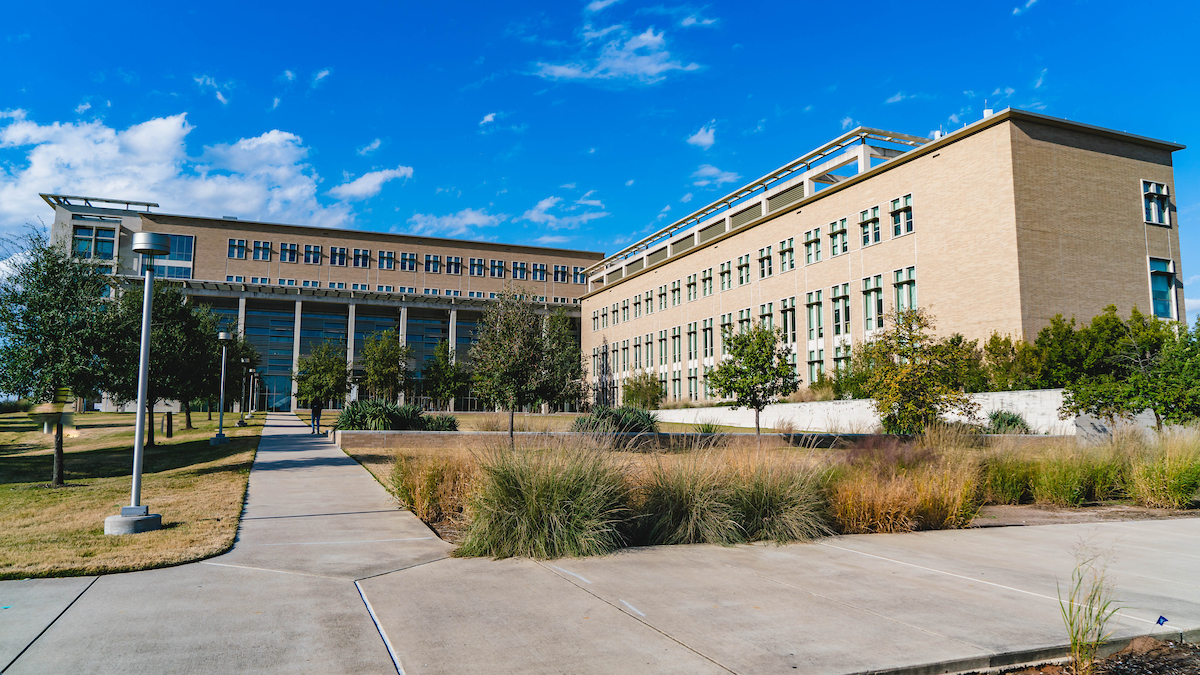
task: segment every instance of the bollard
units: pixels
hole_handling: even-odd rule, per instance
[[[173,412],[169,411],[165,413],[163,420],[164,433],[166,438],[173,438]]]

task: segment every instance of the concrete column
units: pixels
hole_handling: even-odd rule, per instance
[[[408,309],[407,305],[402,304],[399,310],[398,337],[398,342],[402,347],[406,345],[407,319]],[[405,392],[400,393],[401,404],[407,404]]]
[[[449,355],[451,363],[456,362],[457,313],[457,308],[451,308],[449,315],[449,324],[448,339]],[[452,397],[448,404],[448,409],[451,413],[455,411],[455,401]]]
[[[858,173],[861,174],[866,172],[871,168],[870,159],[869,148],[865,141],[858,147]]]
[[[295,310],[293,340],[292,376],[294,376],[298,370],[298,364],[300,356],[300,337],[302,313],[302,301],[298,299],[295,303]],[[297,409],[297,384],[293,378],[291,386],[292,391],[291,402],[291,408],[293,412]]]
[[[246,310],[247,300],[245,296],[240,296],[238,300],[238,315],[237,334],[244,338],[246,333]]]
[[[355,343],[355,333],[356,303],[350,303],[348,307],[347,340],[347,363],[350,368],[353,368],[355,355],[354,351]],[[352,400],[357,399],[357,384],[353,384],[347,395],[346,402],[348,403]]]

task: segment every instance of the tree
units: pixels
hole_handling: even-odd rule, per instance
[[[346,343],[334,341],[323,341],[312,350],[310,354],[299,359],[297,372],[292,376],[297,385],[297,399],[309,402],[316,401],[324,402],[344,399],[349,390],[351,373],[347,361]]]
[[[33,232],[21,240],[9,242],[8,268],[0,284],[0,390],[37,402],[52,401],[57,388],[70,388],[75,397],[98,393],[105,365],[97,350],[103,340],[100,333],[103,299],[108,281],[96,263],[75,258],[65,245],[51,245],[40,232]],[[52,486],[62,486],[64,481],[63,425],[60,418],[55,428]]]
[[[422,376],[424,391],[435,403],[440,408],[441,404],[452,400],[465,391],[470,382],[470,376],[462,366],[451,359],[448,341],[442,340],[435,349],[434,358],[426,363],[422,371]]]
[[[585,374],[579,341],[574,332],[571,319],[564,308],[558,307],[545,320],[543,352],[545,356],[543,386],[540,397],[543,401],[560,408],[567,402],[578,403],[586,393]]]
[[[646,410],[657,409],[665,395],[661,382],[655,374],[650,372],[641,372],[623,381],[622,399],[624,404]]]
[[[470,355],[476,392],[484,401],[510,411],[510,443],[512,443],[515,411],[537,401],[544,390],[544,349],[543,322],[526,295],[508,285],[485,310],[478,326],[477,340],[470,350]]]
[[[993,332],[982,348],[984,368],[987,374],[990,389],[994,391],[1005,391],[1035,388],[1041,367],[1040,357],[1034,345],[1021,339]]]
[[[932,317],[923,309],[895,311],[890,318],[891,325],[873,339],[856,346],[852,353],[852,359],[864,360],[872,364],[863,387],[870,396],[887,432],[910,434],[920,433],[946,413],[955,412],[972,418],[978,409],[963,384],[974,356],[962,340],[936,339],[930,335],[935,326]]]
[[[755,412],[756,435],[761,436],[760,413],[766,406],[796,391],[799,383],[793,364],[789,362],[790,348],[783,341],[783,331],[758,324],[739,334],[727,328],[722,333],[726,356],[717,366],[706,372],[707,384],[722,397],[733,397],[738,407],[752,408]]]
[[[408,363],[412,356],[412,348],[400,343],[398,332],[393,329],[365,336],[360,362],[366,376],[362,384],[372,397],[385,399],[394,402],[398,400],[400,393],[411,388],[411,374]]]

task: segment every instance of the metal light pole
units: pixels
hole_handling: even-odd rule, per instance
[[[251,413],[256,412],[256,380],[257,376],[255,368],[249,368],[249,400],[248,407]]]
[[[222,354],[221,377],[219,399],[219,425],[218,434],[210,440],[210,445],[219,445],[228,442],[227,438],[223,433],[223,417],[224,407],[223,403],[225,390],[227,345],[232,338],[231,333],[221,330],[218,334],[218,339],[222,344]]]
[[[141,504],[141,476],[143,467],[150,346],[153,291],[153,270],[154,256],[167,254],[170,250],[170,240],[167,235],[143,232],[133,234],[132,251],[143,256],[144,292],[140,346],[138,396],[135,429],[133,471],[130,507],[121,507],[121,515],[105,518],[105,534],[129,534],[161,528],[161,514],[149,514],[149,507]]]
[[[243,370],[239,405],[240,411],[239,419],[235,425],[242,427],[247,426],[246,420],[247,416],[247,398],[248,382],[251,370],[249,368],[250,358],[241,358],[240,360]]]

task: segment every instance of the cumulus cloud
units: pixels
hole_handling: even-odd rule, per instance
[[[738,173],[723,171],[714,166],[707,164],[703,164],[691,176],[695,179],[693,185],[699,187],[703,187],[711,185],[715,187],[727,183],[737,182],[741,177]]]
[[[594,0],[585,7],[588,12],[597,12],[619,1],[620,0]]]
[[[221,91],[216,91],[216,99],[223,104],[228,104],[228,101]]]
[[[1185,298],[1185,312],[1189,320],[1200,314],[1200,298]]]
[[[887,99],[886,99],[885,103],[891,104],[899,102],[907,98],[902,91],[897,93]]]
[[[560,186],[560,188],[571,189],[575,189],[576,187],[576,183],[572,182],[571,183],[567,183]]]
[[[278,129],[226,144],[216,144],[189,155],[186,140],[193,128],[184,113],[147,120],[124,129],[111,128],[100,121],[39,124],[21,110],[0,112],[0,148],[25,154],[0,172],[0,230],[12,231],[46,215],[46,207],[37,194],[43,191],[158,202],[162,211],[203,215],[234,215],[242,218],[290,222],[329,227],[346,226],[354,217],[347,204],[324,205],[317,200],[319,177],[306,161],[309,150],[300,137]]]
[[[537,76],[554,80],[603,81],[615,82],[628,81],[650,84],[662,81],[672,71],[693,71],[701,67],[695,63],[685,63],[672,57],[667,49],[663,30],[656,33],[652,27],[636,35],[620,24],[596,31],[589,26],[584,27],[583,58],[567,63],[537,62]],[[614,37],[599,46],[597,54],[596,39],[610,35]]]
[[[75,113],[80,114],[84,113],[92,107],[90,103],[85,101],[75,108]]]
[[[486,209],[478,209],[466,208],[456,213],[438,216],[431,214],[415,214],[407,221],[410,226],[410,231],[415,234],[422,234],[430,236],[447,236],[454,237],[473,236],[477,235],[476,229],[482,227],[495,227],[509,218],[507,214],[489,214]]]
[[[687,203],[691,201],[693,197],[693,193],[687,192],[682,198],[681,196],[680,202],[685,203]]]
[[[633,180],[635,179],[630,179],[625,182],[625,186],[628,187],[633,185],[635,181]]]
[[[494,121],[496,117],[496,113],[487,113],[479,123],[481,126],[485,124],[490,123]]]
[[[277,109],[281,103],[281,99],[278,97],[274,97],[272,105],[270,109],[273,110]]]
[[[367,199],[378,194],[386,182],[399,178],[409,179],[413,174],[413,167],[399,166],[395,168],[369,172],[352,181],[341,184],[329,190],[328,194],[338,199],[350,201]]]
[[[1019,15],[1030,9],[1039,0],[1027,0],[1023,6],[1019,6],[1014,8],[1012,13],[1014,16]]]
[[[569,242],[572,238],[570,237],[559,235],[542,235],[534,240],[534,243],[542,245],[561,244]]]
[[[710,148],[715,142],[715,119],[706,125],[700,128],[697,132],[686,139],[688,143],[702,148],[706,150]]]
[[[310,86],[315,88],[325,79],[332,74],[332,68],[327,68],[321,70],[314,74]]]
[[[358,149],[357,150],[357,154],[365,156],[373,152],[381,147],[381,138],[377,138],[366,145]]]
[[[285,70],[282,75],[282,78],[288,81],[293,81],[296,79],[296,75],[293,71]]]
[[[551,196],[540,201],[532,208],[523,213],[518,220],[530,221],[536,224],[543,225],[551,229],[573,229],[592,220],[607,217],[609,213],[601,211],[590,211],[579,214],[565,216],[551,213],[552,210],[561,210],[557,207],[562,201],[560,197]]]

